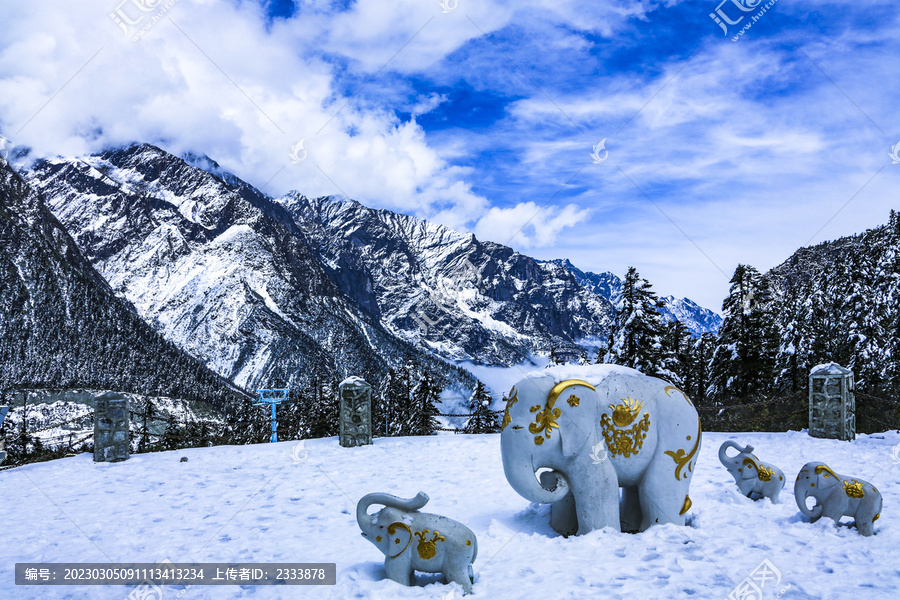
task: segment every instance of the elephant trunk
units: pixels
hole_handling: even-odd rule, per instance
[[[811,510],[808,506],[806,502],[810,494],[810,490],[807,486],[803,485],[799,482],[795,483],[794,492],[795,497],[798,507],[806,517],[814,521],[821,516],[823,508],[818,501],[816,497],[817,503]]]
[[[719,449],[718,454],[719,459],[722,464],[727,467],[731,465],[737,464],[737,457],[729,457],[725,451],[729,448],[734,448],[740,453],[747,452],[747,448],[741,446],[732,440],[728,440],[722,444]]]
[[[563,499],[569,493],[570,485],[564,474],[555,470],[545,471],[540,474],[540,482],[537,478],[537,471],[542,467],[534,467],[530,462],[518,461],[514,464],[511,457],[504,455],[504,469],[507,479],[515,491],[530,501],[544,504],[556,502]]]
[[[419,492],[414,498],[405,500],[393,495],[384,493],[371,493],[364,496],[360,499],[357,505],[357,521],[360,528],[364,534],[371,534],[374,530],[374,525],[372,522],[372,515],[368,515],[368,508],[374,504],[378,504],[403,510],[412,511],[422,508],[429,500],[428,495],[423,492]]]

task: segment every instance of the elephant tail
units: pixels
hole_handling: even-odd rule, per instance
[[[364,496],[359,500],[357,507],[357,520],[361,527],[364,522],[371,517],[368,514],[368,509],[371,505],[376,504],[382,505],[407,511],[415,511],[425,506],[429,500],[429,496],[423,492],[420,492],[413,498],[405,500],[393,495],[385,493],[371,493]]]

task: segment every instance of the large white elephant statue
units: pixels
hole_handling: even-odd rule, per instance
[[[665,381],[645,375],[631,368],[613,365],[560,366],[533,373],[517,383],[509,394],[502,423],[501,446],[504,471],[511,486],[528,501],[551,504],[551,526],[562,535],[581,534],[607,526],[626,531],[642,531],[655,523],[685,524],[685,514],[690,508],[689,488],[702,437],[698,414],[687,395]]]
[[[801,512],[813,522],[824,516],[833,520],[836,526],[842,516],[855,517],[857,531],[862,535],[869,536],[874,535],[874,523],[880,516],[883,506],[881,493],[869,482],[849,476],[837,474],[822,462],[809,462],[800,470],[794,485],[795,500]],[[816,504],[811,508],[806,504],[809,497],[816,498]]]

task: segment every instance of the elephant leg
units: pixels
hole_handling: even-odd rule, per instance
[[[405,557],[400,557],[392,559],[388,558],[385,562],[385,570],[388,578],[405,586],[412,586],[412,570],[410,567],[409,560],[401,560]]]
[[[636,532],[640,530],[642,519],[642,515],[639,495],[639,491],[637,486],[622,487],[622,496],[620,506],[621,531],[626,532]]]
[[[866,498],[866,501],[861,502],[857,508],[855,517],[856,521],[856,527],[859,534],[866,536],[870,536],[874,534],[874,523],[876,516],[881,510],[881,503],[879,498],[877,501],[872,501]]]
[[[864,536],[870,536],[874,534],[874,524],[871,520],[871,518],[867,519],[862,519],[857,516],[856,522],[856,526],[858,533]]]
[[[566,537],[573,535],[578,531],[578,521],[574,496],[571,492],[562,499],[556,502],[551,505],[551,514],[550,523],[552,528],[558,533]]]
[[[471,564],[467,562],[464,564],[454,564],[446,567],[444,574],[448,582],[457,582],[463,589],[464,593],[468,594],[472,592],[472,586],[473,582],[470,576],[470,570]]]
[[[575,500],[575,505],[578,523],[578,534],[582,535],[596,529],[611,527],[620,532],[619,494],[618,476],[611,461],[607,460],[598,465],[592,465],[590,470],[593,476],[589,479],[580,480],[572,482],[572,490]]]
[[[829,518],[833,520],[836,528],[838,526],[840,520],[844,514],[843,506],[836,504],[830,504],[826,503],[823,509],[821,516]]]
[[[782,485],[774,485],[770,498],[772,503],[775,504],[779,504],[779,496],[781,491],[783,487]]]
[[[648,467],[639,486],[639,495],[642,514],[641,532],[655,524],[673,523],[682,527],[685,523],[685,516],[680,514],[690,487],[691,472],[683,474],[681,480],[676,479],[674,465],[670,457],[664,456],[665,460],[655,459]]]

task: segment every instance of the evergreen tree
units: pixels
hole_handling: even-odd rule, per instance
[[[646,279],[642,279],[634,267],[630,266],[623,284],[621,298],[616,308],[616,321],[609,338],[607,354],[603,360],[607,363],[618,364],[634,368],[648,375],[655,376],[662,370],[661,358],[661,318],[658,310],[664,305],[652,290],[652,286]]]
[[[661,368],[658,375],[662,378],[677,386],[687,393],[686,388],[693,386],[694,369],[692,348],[694,340],[690,332],[683,323],[674,319],[663,326],[661,338]]]
[[[317,371],[314,375],[310,387],[310,404],[308,412],[308,423],[309,437],[315,438],[328,437],[337,435],[339,431],[339,424],[338,420],[339,404],[335,383],[332,378],[328,378]]]
[[[499,417],[491,408],[492,398],[479,379],[467,405],[468,409],[472,415],[467,422],[463,430],[464,433],[482,434],[483,433],[496,433],[500,431]]]
[[[298,440],[304,438],[304,423],[303,414],[302,395],[298,389],[290,389],[288,401],[280,403],[277,409],[278,431],[278,441]]]
[[[584,349],[583,348],[578,361],[579,366],[580,365],[586,365],[591,364],[589,356],[587,350]]]
[[[779,345],[772,312],[772,297],[768,282],[756,269],[748,265],[738,265],[732,278],[729,294],[723,303],[724,320],[719,332],[719,342],[713,354],[711,372],[712,393],[719,399],[732,399],[742,402],[758,401],[766,397],[774,387],[776,354]]]
[[[704,405],[707,400],[707,391],[710,385],[710,370],[712,357],[717,343],[717,338],[715,334],[706,332],[693,342],[691,350],[692,360],[691,358],[692,369],[691,376],[685,384],[685,393],[694,400],[695,405]]]
[[[379,428],[384,436],[393,436],[408,435],[408,428],[406,424],[406,412],[410,407],[410,399],[403,383],[403,379],[395,369],[390,368],[380,395],[379,410],[380,415]]]
[[[434,435],[439,425],[436,416],[440,414],[436,405],[441,402],[440,398],[441,388],[427,372],[422,375],[421,379],[414,389],[412,395],[413,410],[410,421],[410,435]]]
[[[554,345],[551,345],[550,349],[549,360],[548,365],[544,368],[549,368],[554,366],[566,364],[564,360]]]

